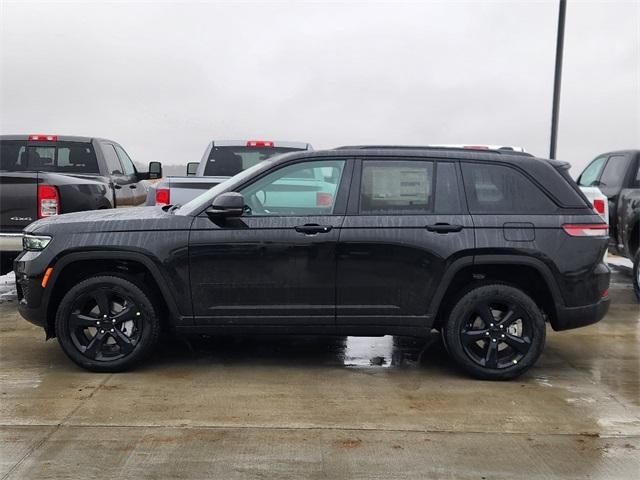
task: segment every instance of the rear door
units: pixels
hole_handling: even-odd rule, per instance
[[[464,207],[458,163],[426,159],[396,158],[361,160],[356,164],[347,213],[340,235],[337,256],[337,324],[339,332],[347,334],[358,331],[376,333],[402,332],[394,329],[429,327],[431,319],[428,314],[428,307],[447,267],[456,255],[474,247],[474,234],[471,220]]]
[[[111,180],[111,186],[115,195],[116,207],[129,207],[133,206],[133,195],[129,186],[131,182],[130,177],[126,174],[118,156],[114,145],[106,142],[101,142],[102,151],[106,162],[107,170],[109,176]]]
[[[632,173],[630,168],[632,159],[631,155],[619,154],[610,155],[602,172],[599,181],[599,187],[603,194],[608,197],[609,205],[609,216],[610,236],[613,240],[618,238],[618,220],[620,195],[623,189],[631,183],[630,173]]]

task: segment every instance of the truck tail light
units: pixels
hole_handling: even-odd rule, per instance
[[[52,141],[54,142],[58,140],[58,139],[57,135],[51,135],[36,134],[32,135],[29,135],[28,140],[31,141]]]
[[[604,224],[565,224],[562,228],[568,235],[576,237],[604,237],[608,236],[608,225]]]
[[[249,140],[246,145],[248,147],[268,147],[273,148],[274,146],[274,142],[272,141],[256,140]]]
[[[57,187],[49,185],[38,185],[38,218],[42,218],[60,214],[60,204],[58,191]]]
[[[317,192],[316,197],[316,205],[319,206],[331,206],[333,202],[333,197],[331,193],[321,192]]]
[[[605,200],[603,199],[594,199],[593,204],[594,209],[599,215],[603,216],[605,213]]]
[[[161,188],[156,190],[155,199],[155,205],[158,206],[162,206],[169,205],[170,203],[170,190],[166,188]]]

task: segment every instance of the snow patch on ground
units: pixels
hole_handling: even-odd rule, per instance
[[[5,275],[0,276],[0,303],[13,301],[17,301],[17,297],[15,285],[15,275],[13,271]]]

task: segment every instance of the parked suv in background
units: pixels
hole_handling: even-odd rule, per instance
[[[632,260],[634,265],[633,278],[636,293],[640,300],[640,150],[625,150],[601,154],[588,165],[578,178],[578,184],[583,187],[598,187],[608,200],[610,245],[612,252],[626,257]]]
[[[248,168],[272,156],[284,153],[313,149],[310,144],[303,142],[273,141],[256,140],[214,140],[209,143],[200,162],[192,162],[187,164],[187,176],[183,177],[172,176],[166,178],[148,190],[146,205],[152,205],[183,204],[191,200],[203,192]]]
[[[45,329],[48,337],[56,336],[65,353],[78,364],[93,371],[116,371],[131,367],[152,350],[163,327],[179,333],[272,333],[352,335],[427,335],[433,327],[441,330],[450,356],[472,376],[489,379],[508,379],[523,373],[535,363],[545,344],[545,320],[557,331],[598,322],[608,310],[609,268],[601,261],[607,245],[607,227],[567,173],[568,164],[517,153],[428,148],[355,148],[295,153],[273,157],[248,169],[184,205],[97,213],[90,219],[78,213],[39,221],[26,228],[25,250],[16,263],[19,309],[23,317]]]
[[[0,274],[4,274],[11,270],[13,261],[22,248],[22,229],[36,219],[63,213],[119,207],[129,207],[142,204],[146,197],[146,184],[140,181],[163,176],[159,162],[149,163],[149,173],[138,172],[125,150],[116,142],[111,140],[85,137],[49,135],[2,135],[0,139]]]

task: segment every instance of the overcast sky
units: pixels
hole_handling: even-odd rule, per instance
[[[121,143],[138,164],[156,160],[169,164],[198,161],[208,141],[215,139],[274,139],[309,141],[317,149],[357,143],[396,144],[456,143],[520,145],[541,157],[548,154],[558,1],[515,2],[125,2],[41,2],[0,0],[0,133],[52,133],[108,137]],[[640,147],[640,1],[587,3],[568,0],[558,157],[572,162],[574,174],[598,153],[613,149]]]

